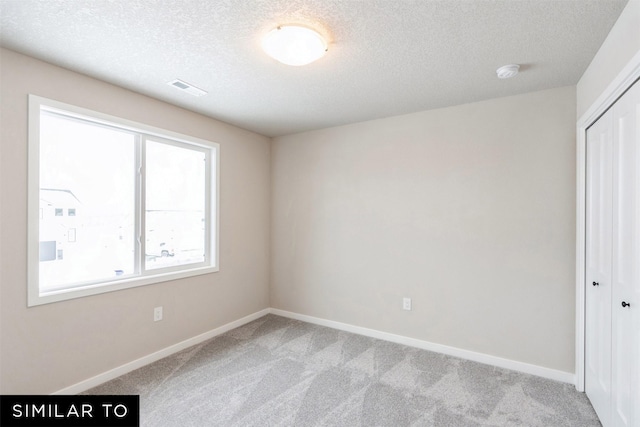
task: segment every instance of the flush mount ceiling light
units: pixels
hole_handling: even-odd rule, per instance
[[[327,44],[320,34],[311,29],[299,26],[288,25],[286,26],[280,26],[267,33],[262,42],[262,48],[268,55],[282,63],[293,66],[300,66],[308,64],[322,57],[327,52]]]
[[[507,79],[513,77],[518,74],[518,73],[520,66],[517,64],[509,64],[511,65],[506,65],[501,67],[496,70],[497,76],[498,78],[503,79]]]

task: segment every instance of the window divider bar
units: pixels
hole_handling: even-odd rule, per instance
[[[144,213],[145,205],[145,175],[144,171],[145,147],[145,143],[146,139],[144,135],[138,134],[136,138],[136,190],[135,194],[136,216],[135,220],[136,226],[136,237],[135,270],[136,274],[144,275],[144,266],[146,243],[144,238],[145,222],[145,217]]]

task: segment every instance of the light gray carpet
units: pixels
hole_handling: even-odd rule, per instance
[[[86,394],[140,394],[142,426],[399,426],[545,426],[601,426],[586,397],[570,385],[323,327],[268,314],[244,326],[137,370],[90,390]]]

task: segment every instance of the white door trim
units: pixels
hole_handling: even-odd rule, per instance
[[[585,387],[585,258],[586,243],[585,238],[585,229],[586,225],[585,218],[586,207],[585,203],[586,181],[586,130],[640,77],[640,51],[638,51],[613,81],[609,85],[601,95],[579,119],[577,123],[577,176],[576,180],[577,188],[576,235],[576,341],[575,384],[578,391],[584,391]]]

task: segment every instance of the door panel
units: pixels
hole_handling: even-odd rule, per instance
[[[608,111],[587,131],[586,200],[586,273],[585,294],[586,298],[585,353],[585,390],[603,424],[607,425],[611,415],[611,260],[612,238],[611,234],[612,212],[612,112]]]
[[[638,367],[640,360],[640,318],[638,314],[640,307],[640,133],[640,84],[636,84],[613,106],[613,169],[615,173],[613,181],[612,244],[613,263],[612,274],[612,390],[612,425],[618,427],[637,426],[640,422],[640,418],[637,413],[640,402],[637,388],[640,383],[640,373]],[[631,305],[623,308],[622,301]]]

